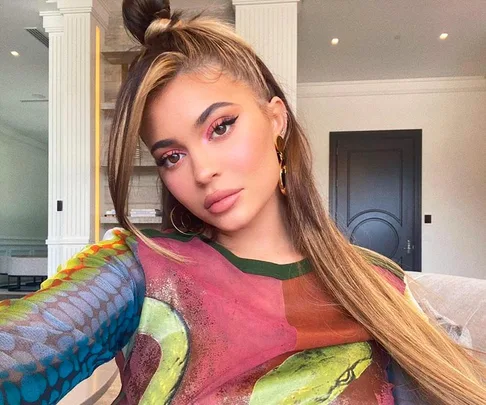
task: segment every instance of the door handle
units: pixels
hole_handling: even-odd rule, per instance
[[[411,254],[414,249],[414,245],[412,243],[410,239],[408,239],[407,242],[407,244],[405,248],[404,247],[404,251],[405,249],[407,254]]]

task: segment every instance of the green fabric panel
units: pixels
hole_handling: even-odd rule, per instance
[[[164,237],[183,241],[187,241],[191,240],[195,236],[188,236],[177,233],[179,232],[164,233],[160,231],[153,229],[148,228],[150,229],[142,229],[141,231],[146,237],[151,238]]]

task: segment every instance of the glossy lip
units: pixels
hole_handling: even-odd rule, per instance
[[[204,201],[204,205],[205,209],[209,209],[213,204],[223,199],[239,192],[243,189],[241,188],[239,189],[219,190],[214,192],[206,197]]]

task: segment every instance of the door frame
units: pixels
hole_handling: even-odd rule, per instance
[[[329,210],[331,218],[336,222],[337,192],[337,161],[339,150],[339,140],[344,136],[353,136],[381,138],[384,136],[401,138],[412,139],[413,143],[414,155],[413,169],[415,190],[414,191],[414,202],[415,208],[413,226],[413,231],[414,249],[416,253],[414,259],[414,270],[422,272],[422,188],[422,129],[413,129],[411,130],[382,130],[360,131],[334,131],[330,132],[329,167]]]

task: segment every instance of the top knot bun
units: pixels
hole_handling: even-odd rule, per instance
[[[145,45],[145,32],[154,20],[165,19],[171,19],[170,0],[123,0],[122,8],[124,24],[131,34],[143,45]]]

